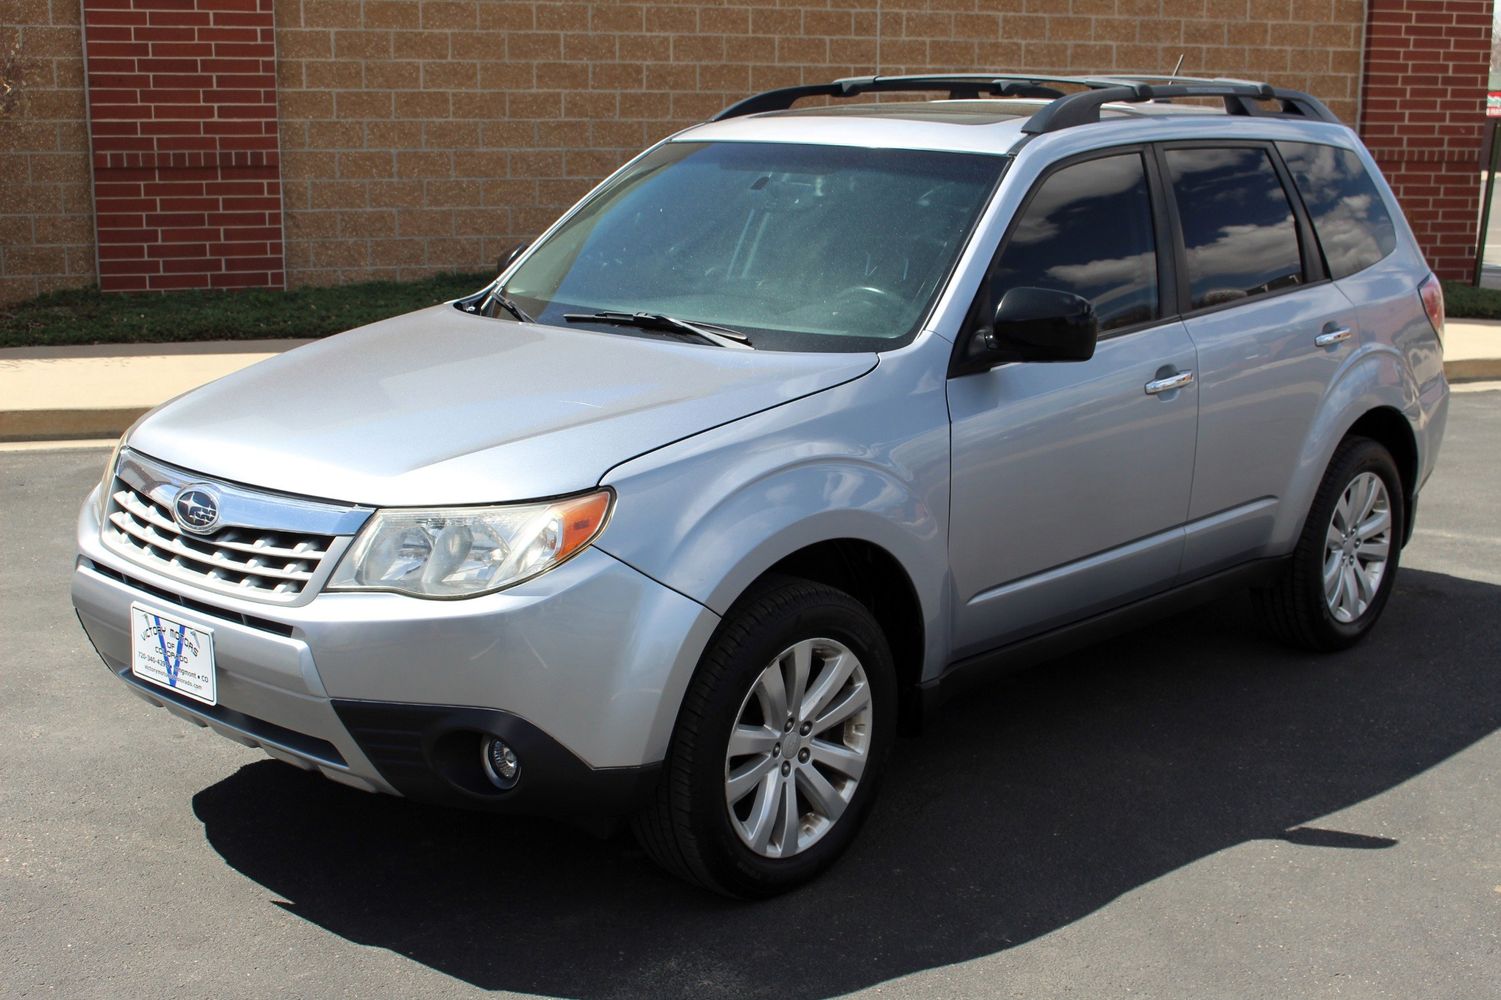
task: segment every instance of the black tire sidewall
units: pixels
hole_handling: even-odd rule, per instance
[[[1305,531],[1298,570],[1311,575],[1310,591],[1316,604],[1313,610],[1323,642],[1332,648],[1344,648],[1356,642],[1370,630],[1379,618],[1395,585],[1407,515],[1402,481],[1394,461],[1386,448],[1371,439],[1352,439],[1330,467]],[[1387,491],[1392,519],[1388,557],[1382,580],[1369,606],[1355,621],[1346,624],[1335,619],[1324,596],[1323,573],[1326,534],[1338,502],[1354,479],[1365,472],[1377,474]]]
[[[692,762],[690,820],[705,865],[716,882],[735,895],[754,897],[774,894],[811,879],[835,861],[851,843],[869,810],[894,739],[897,720],[895,677],[887,642],[878,624],[863,606],[838,590],[797,581],[769,590],[733,609],[711,644],[708,655],[720,657],[721,671],[706,692],[697,752]],[[871,746],[866,766],[851,802],[835,824],[816,844],[791,858],[773,859],[756,855],[735,833],[724,797],[724,765],[729,736],[747,694],[766,666],[787,648],[807,638],[828,638],[844,644],[859,658],[872,694]],[[734,628],[737,620],[753,623],[742,633]],[[785,610],[768,612],[767,608],[789,601]]]

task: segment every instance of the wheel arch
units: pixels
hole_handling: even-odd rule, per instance
[[[918,513],[925,508],[906,495],[907,518],[856,507],[823,510],[807,517],[808,503],[769,503],[776,494],[757,490],[713,510],[716,515],[696,522],[698,529],[679,540],[679,558],[668,560],[661,572],[651,565],[636,567],[723,617],[729,614],[734,604],[768,576],[781,574],[805,578],[843,590],[869,608],[887,636],[897,673],[899,725],[909,733],[919,722],[919,683],[929,665],[943,661],[948,639],[944,550],[932,544],[943,537],[935,517]],[[654,727],[654,744],[664,753],[677,726],[682,698],[713,639],[708,637],[674,669]],[[886,489],[879,479],[866,482],[889,502],[903,495]],[[817,496],[825,496],[825,483],[803,480]],[[628,556],[611,553],[633,566]]]
[[[1290,551],[1300,535],[1312,500],[1340,443],[1352,434],[1368,436],[1387,447],[1397,463],[1403,482],[1404,498],[1409,508],[1418,483],[1419,454],[1414,424],[1421,412],[1416,382],[1395,351],[1373,344],[1351,358],[1330,386],[1305,439],[1296,470],[1281,503],[1272,555]]]
[[[899,725],[909,733],[920,725],[921,703],[919,688],[925,660],[926,630],[921,605],[915,585],[897,558],[881,546],[863,539],[846,537],[825,540],[804,547],[780,559],[752,582],[751,587],[769,575],[785,575],[811,580],[845,592],[866,607],[886,637],[892,656],[898,689]]]
[[[1416,490],[1419,464],[1416,437],[1406,417],[1393,406],[1384,405],[1368,410],[1351,424],[1342,439],[1354,436],[1366,437],[1382,445],[1392,456],[1401,478],[1404,510],[1411,512]],[[1402,545],[1406,544],[1412,535],[1414,519],[1410,515],[1404,519]]]

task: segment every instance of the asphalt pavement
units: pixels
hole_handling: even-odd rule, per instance
[[[167,716],[129,695],[92,654],[67,601],[74,515],[106,457],[101,449],[0,451],[0,995],[16,997],[448,997],[491,991],[576,997],[825,997],[837,995],[976,997],[1494,998],[1501,982],[1501,534],[1501,390],[1455,394],[1447,439],[1385,620],[1359,649],[1325,658],[1288,651],[1265,637],[1238,596],[985,687],[941,712],[922,738],[903,740],[874,815],[850,855],[822,880],[781,900],[745,905],[709,896],[659,873],[625,836],[603,842],[558,826],[449,811],[360,793],[298,771]]]

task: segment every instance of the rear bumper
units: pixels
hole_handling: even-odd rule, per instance
[[[549,574],[502,593],[466,601],[426,601],[390,594],[322,594],[295,608],[194,591],[102,547],[91,501],[82,510],[72,594],[78,617],[101,659],[133,693],[173,714],[280,759],[361,789],[497,811],[585,818],[624,814],[649,790],[667,746],[683,691],[718,616],[597,550],[588,550]],[[204,705],[130,674],[132,602],[213,634],[219,704]],[[510,743],[522,762],[517,786],[501,792],[483,774],[481,747],[488,736]]]
[[[1446,426],[1450,400],[1450,390],[1441,368],[1436,375],[1422,386],[1418,402],[1418,417],[1413,422],[1418,454],[1418,466],[1412,495],[1408,499],[1408,508],[1402,543],[1404,547],[1411,539],[1415,531],[1420,493],[1436,466]]]
[[[1419,467],[1417,471],[1417,493],[1426,482],[1436,465],[1446,427],[1450,400],[1450,390],[1441,370],[1437,376],[1423,385],[1419,399],[1420,418],[1415,430],[1419,438]]]

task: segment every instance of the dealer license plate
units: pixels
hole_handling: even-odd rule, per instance
[[[216,705],[216,675],[211,631],[178,622],[157,611],[138,604],[131,604],[131,671],[134,676],[192,699],[210,705]]]

